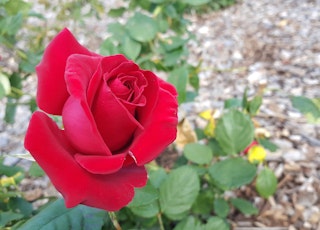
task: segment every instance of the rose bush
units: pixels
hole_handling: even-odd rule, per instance
[[[38,78],[37,103],[41,111],[37,111],[32,115],[25,139],[25,147],[45,171],[57,189],[63,195],[67,208],[82,204],[111,211],[118,210],[130,202],[134,195],[134,187],[141,187],[145,185],[147,180],[147,175],[144,165],[157,157],[166,146],[173,142],[176,136],[177,114],[177,94],[174,87],[160,79],[152,72],[140,69],[136,64],[121,55],[107,56],[101,56],[90,51],[80,45],[68,29],[63,29],[52,41],[46,49],[42,60],[36,68]],[[47,114],[62,116],[63,129],[59,127]]]

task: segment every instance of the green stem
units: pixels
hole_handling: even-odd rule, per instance
[[[108,212],[110,218],[116,230],[122,230],[122,229],[117,219],[117,217],[115,213],[116,212]]]
[[[157,214],[157,216],[160,228],[160,230],[165,230],[162,219],[162,216],[160,212]]]

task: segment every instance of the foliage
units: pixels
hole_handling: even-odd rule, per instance
[[[256,95],[249,99],[247,89],[241,99],[233,98],[225,101],[223,110],[218,117],[214,112],[215,108],[199,116],[208,124],[197,129],[198,141],[185,144],[173,168],[165,169],[154,162],[148,165],[149,181],[144,188],[136,189],[133,201],[125,208],[117,212],[118,220],[123,229],[156,229],[160,228],[177,230],[182,229],[229,229],[233,210],[237,210],[245,215],[256,215],[259,211],[252,203],[252,199],[241,197],[229,197],[225,194],[245,186],[255,187],[258,194],[264,198],[271,196],[276,192],[277,180],[272,170],[267,167],[263,157],[258,161],[249,161],[245,149],[255,140],[261,148],[274,152],[277,147],[268,138],[254,135],[256,126],[252,119],[258,114],[262,101],[262,95]],[[108,15],[118,18],[123,15],[126,21],[109,25],[108,30],[110,36],[103,41],[100,48],[101,54],[106,55],[122,53],[139,64],[143,68],[164,72],[168,80],[177,88],[179,95],[178,100],[180,104],[193,100],[199,87],[198,74],[202,63],[187,63],[188,50],[187,43],[194,37],[186,31],[188,23],[184,15],[193,11],[204,12],[210,9],[219,9],[235,2],[231,0],[178,0],[174,1],[164,0],[131,0],[127,6],[111,10]],[[27,201],[20,190],[19,183],[25,177],[39,177],[45,174],[35,162],[27,173],[20,167],[10,167],[3,165],[1,160],[0,165],[0,228],[6,227],[16,229],[46,229],[42,226],[80,229],[89,226],[94,229],[110,229],[112,222],[104,211],[80,205],[72,209],[66,209],[62,200],[51,201],[44,207],[34,209],[31,202]],[[31,74],[41,57],[45,38],[48,28],[36,28],[29,25],[28,30],[33,31],[28,38],[27,45],[20,49],[17,45],[23,29],[28,18],[35,17],[41,20],[46,20],[41,14],[30,11],[30,4],[22,0],[12,1],[0,0],[0,41],[4,48],[18,63],[18,69],[11,69],[7,66],[0,66],[0,99],[7,97],[6,120],[13,123],[15,110],[23,95],[23,82]],[[60,6],[56,20],[68,20],[71,16],[79,25],[85,16],[99,16],[104,9],[98,0],[88,1],[68,1]],[[305,98],[293,98],[293,105],[303,113],[310,113],[317,117],[316,102],[304,103]],[[86,15],[81,15],[83,3],[89,4],[93,9]],[[26,104],[34,111],[36,107],[34,98],[30,97]],[[50,1],[43,0],[44,5],[50,9]]]
[[[314,123],[320,123],[320,99],[318,98],[312,99],[302,96],[296,96],[291,98],[292,105],[297,109],[303,114],[305,115],[309,122]]]

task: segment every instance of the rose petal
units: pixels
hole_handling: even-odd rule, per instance
[[[126,147],[129,143],[133,137],[134,132],[137,127],[143,128],[135,118],[113,94],[110,89],[106,84],[101,84],[100,88],[96,94],[96,98],[92,105],[91,110],[100,133],[104,141],[112,152],[118,151]]]
[[[109,78],[105,80],[107,80],[118,75],[122,73],[128,73],[132,71],[136,71],[139,70],[139,66],[133,62],[127,59],[125,60],[124,60],[117,66],[111,66],[104,62],[107,62],[107,60],[103,60],[102,67],[103,67],[103,71],[104,73],[108,73]],[[114,68],[111,68],[112,67]]]
[[[64,29],[55,37],[45,50],[44,55],[42,60],[36,68],[38,79],[37,102],[39,108],[46,112],[50,114],[61,115],[64,104],[68,97],[68,94],[65,82],[64,75],[65,68],[67,60],[70,55],[75,54],[94,55],[88,50],[80,45],[68,29]]]
[[[84,200],[85,194],[78,191],[85,191],[87,186],[85,182],[84,171],[74,160],[72,155],[74,150],[69,146],[64,135],[64,132],[60,130],[54,122],[45,114],[38,111],[33,114],[27,131],[24,144],[26,149],[28,150],[50,178],[55,187],[63,194],[66,201],[70,206],[75,206]]]
[[[90,180],[88,185],[88,199],[82,202],[83,204],[107,210],[108,211],[114,211],[118,210],[129,203],[133,199],[134,195],[134,191],[133,187],[142,187],[146,185],[147,179],[147,173],[144,166],[138,167],[134,164],[123,168],[119,171],[114,174],[102,175],[95,175],[96,180]]]
[[[158,101],[155,108],[151,114],[149,114],[149,118],[145,122],[143,131],[138,131],[135,136],[134,141],[131,148],[131,152],[136,161],[138,165],[143,165],[149,162],[157,157],[168,145],[174,141],[176,137],[177,117],[177,110],[178,104],[175,96],[166,90],[160,88]]]
[[[101,74],[99,66],[100,65],[101,57],[94,57],[85,55],[73,54],[68,58],[66,66],[65,75],[65,79],[67,87],[69,94],[83,100],[87,100],[87,93],[89,86],[90,81],[92,81],[93,75],[99,75],[101,80]]]
[[[109,149],[104,142],[99,132],[94,119],[86,101],[82,101],[77,98],[70,96],[65,105],[62,113],[63,123],[65,130],[66,135],[76,150],[82,154],[103,155],[112,155]]]
[[[69,209],[81,203],[94,207],[103,209],[109,211],[116,211],[128,204],[132,200],[134,193],[134,187],[141,187],[145,185],[147,180],[147,174],[144,167],[138,167],[134,164],[124,167],[115,174],[103,175],[96,175],[89,173],[85,170],[74,160],[73,155],[74,150],[69,145],[62,131],[57,126],[48,116],[41,112],[35,112],[31,119],[26,135],[25,142],[25,147],[32,155],[47,174],[56,188],[59,190],[65,199],[66,205]]]
[[[126,155],[128,155],[124,153],[122,154],[118,154],[110,156],[96,156],[88,155],[76,154],[75,156],[75,160],[85,169],[92,173],[97,174],[108,174],[113,173],[121,169],[125,160],[126,160]]]
[[[146,99],[146,101],[145,106],[137,108],[137,118],[144,128],[147,124],[147,122],[150,122],[150,115],[153,114],[153,110],[155,109],[156,103],[158,99],[159,91],[159,83],[158,79],[159,79],[156,75],[149,71],[142,71],[144,75],[147,80],[147,86],[144,90],[143,94]]]

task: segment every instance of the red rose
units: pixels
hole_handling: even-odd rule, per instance
[[[111,211],[118,210],[129,203],[134,195],[134,187],[141,187],[145,185],[147,180],[147,175],[144,165],[157,157],[166,146],[173,142],[176,136],[177,114],[177,94],[174,87],[160,79],[151,72],[140,69],[138,65],[121,55],[117,55],[104,57],[91,52],[79,44],[68,30],[64,29],[53,40],[46,49],[42,61],[36,68],[38,80],[37,102],[40,109],[45,112],[38,111],[33,114],[25,137],[25,147],[45,171],[57,189],[61,192],[65,199],[67,207],[83,204]],[[61,129],[47,114],[58,115],[62,116],[63,128]]]

